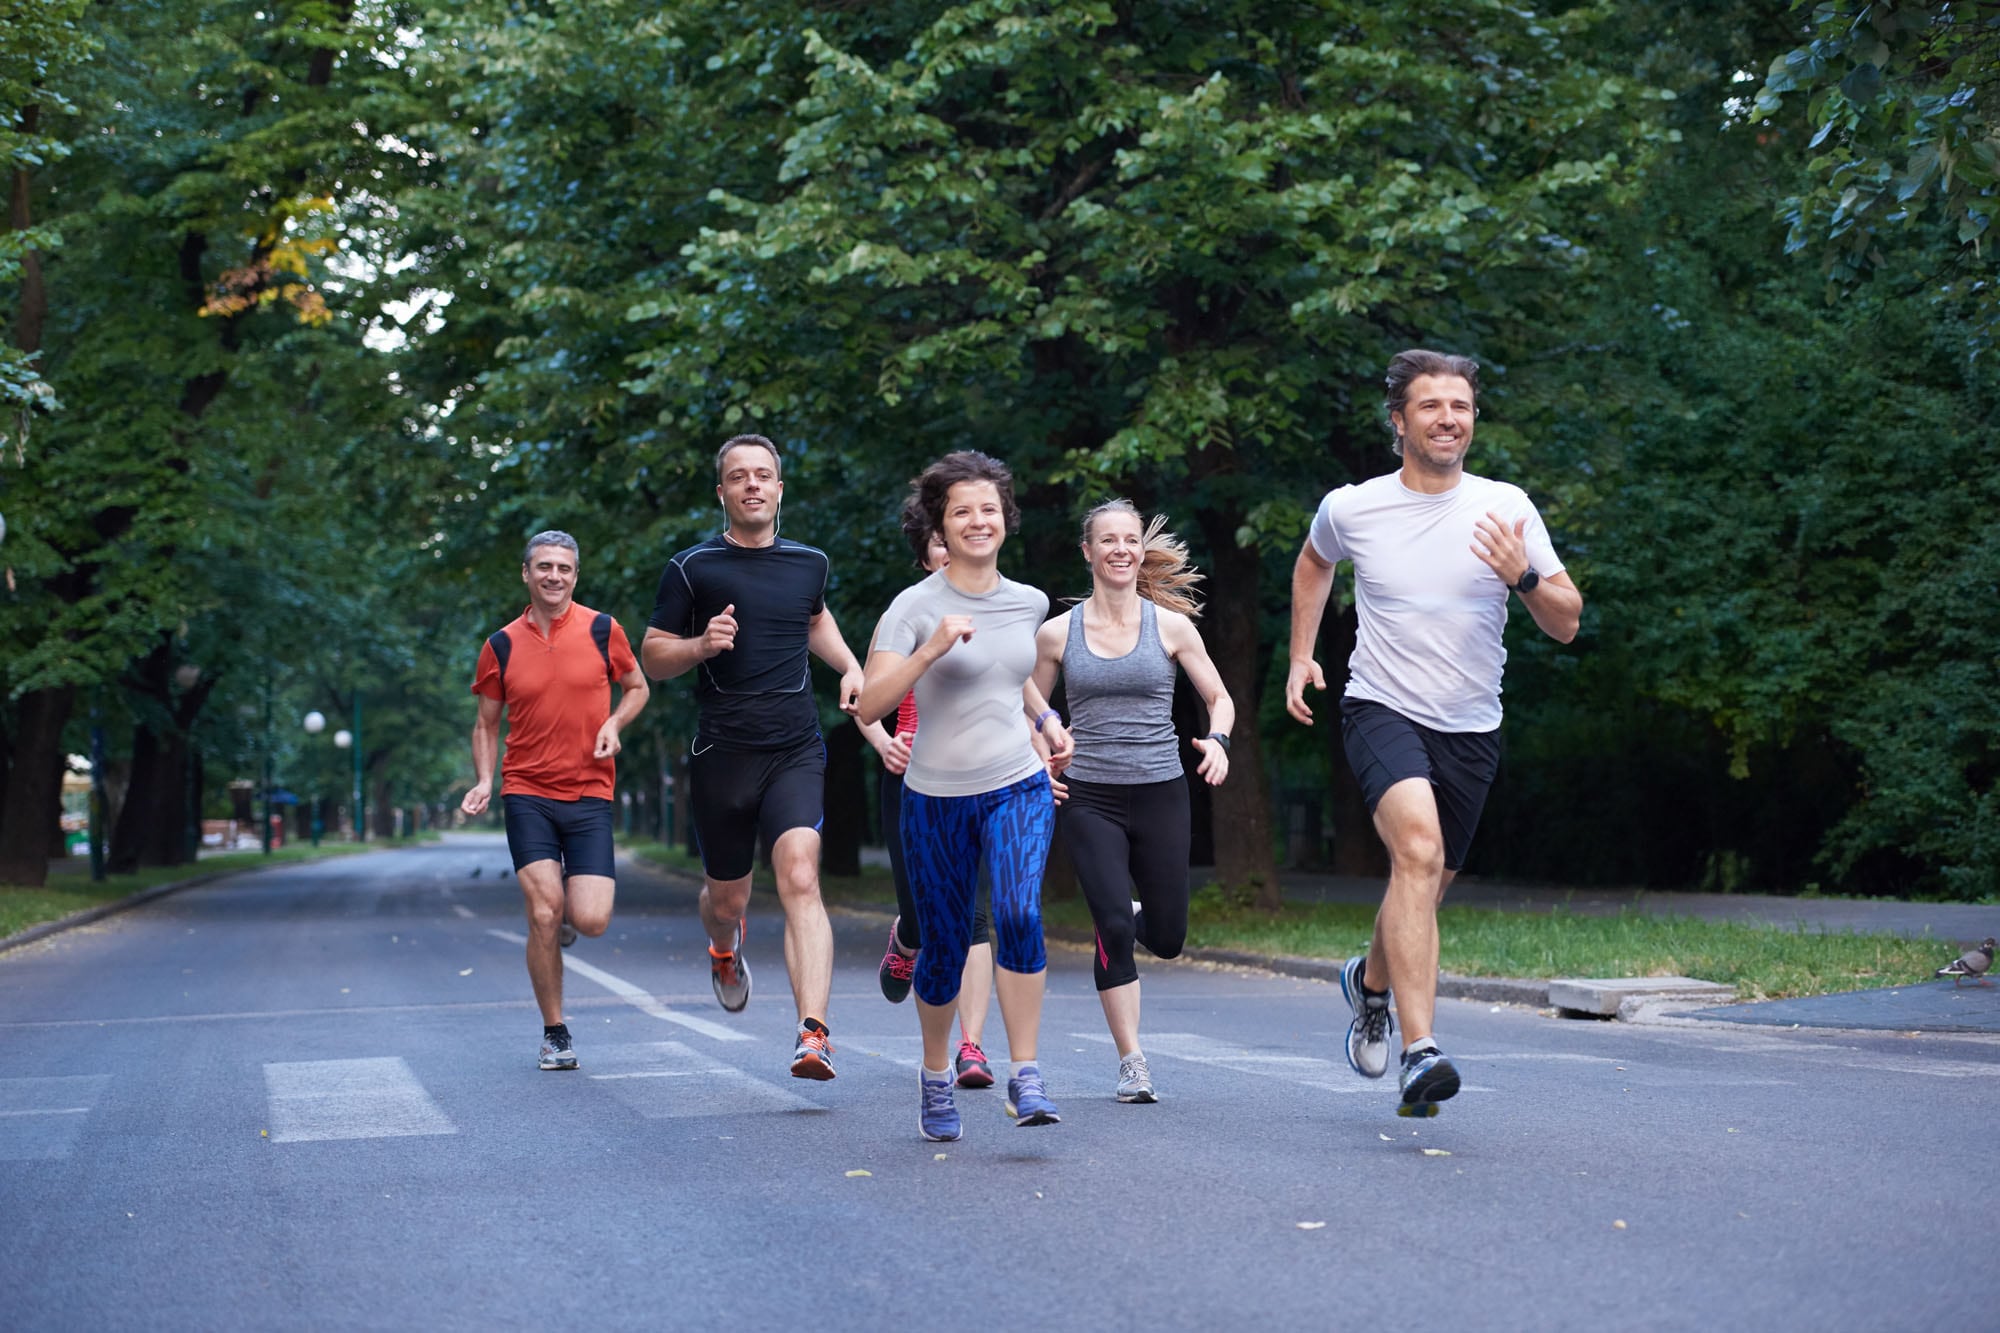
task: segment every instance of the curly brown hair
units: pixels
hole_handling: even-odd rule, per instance
[[[1019,532],[1020,514],[1014,495],[1012,474],[1004,463],[979,451],[963,450],[948,453],[931,464],[914,480],[903,510],[903,530],[921,566],[931,531],[943,532],[946,501],[951,487],[962,482],[989,482],[996,487],[1002,508],[1007,533]],[[913,530],[913,522],[921,524],[921,531]]]

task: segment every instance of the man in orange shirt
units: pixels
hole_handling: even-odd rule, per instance
[[[476,782],[460,804],[464,814],[477,816],[489,807],[503,711],[511,721],[502,776],[509,848],[524,896],[528,924],[527,967],[544,1022],[540,1069],[577,1069],[578,1062],[563,1015],[561,944],[577,933],[599,937],[609,925],[615,890],[612,809],[621,730],[645,707],[650,691],[624,632],[611,616],[576,604],[572,598],[581,556],[573,536],[548,530],[528,540],[521,573],[531,601],[521,616],[485,641],[471,689],[481,700],[471,736]],[[611,683],[623,691],[615,711],[611,707]]]

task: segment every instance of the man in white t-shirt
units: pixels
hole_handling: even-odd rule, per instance
[[[1544,633],[1568,643],[1578,631],[1582,596],[1565,572],[1532,501],[1517,487],[1465,473],[1462,466],[1475,430],[1478,365],[1470,358],[1417,349],[1401,352],[1390,362],[1385,403],[1400,470],[1327,493],[1319,507],[1294,571],[1287,709],[1300,723],[1312,724],[1304,687],[1326,688],[1313,649],[1338,562],[1353,562],[1359,633],[1341,706],[1342,740],[1391,861],[1390,877],[1367,955],[1348,959],[1340,980],[1353,1014],[1346,1047],[1350,1065],[1364,1077],[1380,1078],[1387,1070],[1391,988],[1404,1033],[1398,1114],[1428,1117],[1459,1089],[1459,1074],[1432,1039],[1439,949],[1436,911],[1464,860],[1498,764],[1504,627],[1511,597],[1516,595]]]

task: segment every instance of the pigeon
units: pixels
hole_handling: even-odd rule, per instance
[[[1968,950],[1951,963],[1935,972],[1934,977],[1953,977],[1955,987],[1961,984],[1965,977],[1974,977],[1981,986],[1987,984],[1985,976],[1992,964],[1997,941],[1989,936],[1978,948]]]

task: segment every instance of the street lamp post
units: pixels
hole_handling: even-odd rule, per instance
[[[363,824],[360,800],[361,790],[359,771],[359,753],[356,747],[356,775],[354,787],[354,803],[351,810],[354,827],[354,837],[357,842],[363,839]],[[354,748],[355,737],[353,732],[342,728],[334,734],[333,741],[336,748],[342,750]]]
[[[319,772],[316,759],[312,765],[311,806],[308,817],[311,844],[315,847],[319,845],[322,829],[319,792]],[[315,709],[307,713],[302,720],[303,729],[311,736],[316,736],[324,730],[326,723],[324,715]]]

